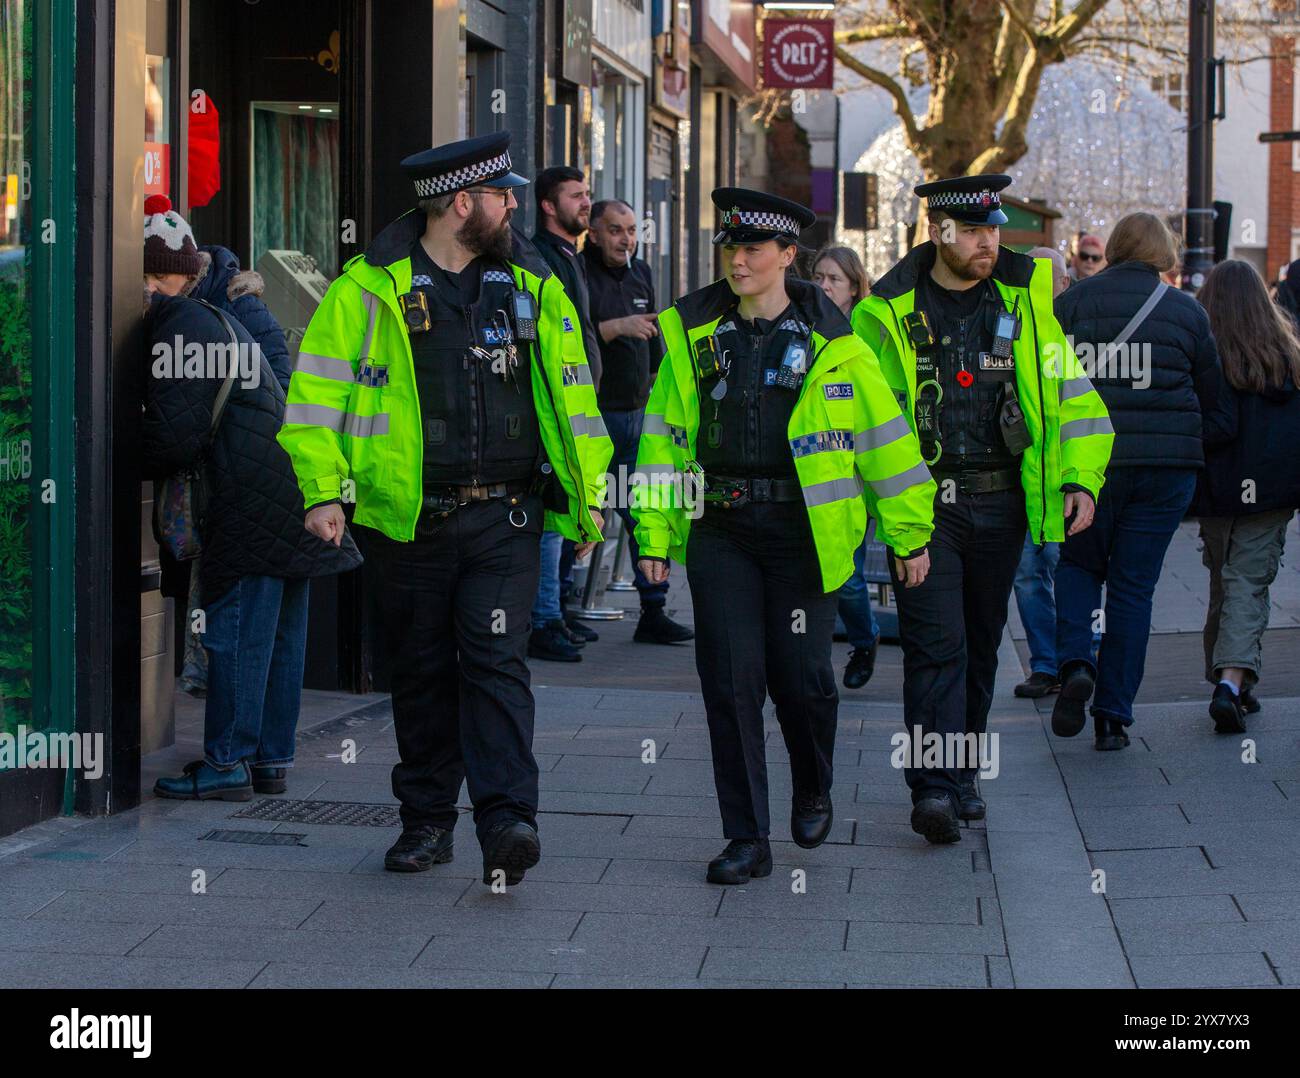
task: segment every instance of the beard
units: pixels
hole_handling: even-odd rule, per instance
[[[562,211],[557,208],[556,222],[569,236],[578,237],[588,229],[589,219],[584,221],[578,213],[569,214]]]
[[[513,239],[510,228],[511,211],[507,211],[500,223],[494,225],[477,199],[471,214],[456,232],[456,241],[477,256],[485,256],[501,261],[509,261],[513,254]]]
[[[991,276],[995,263],[994,259],[984,262],[976,262],[977,255],[964,259],[948,244],[939,244],[938,249],[940,257],[950,272],[959,279],[970,281],[979,281]]]

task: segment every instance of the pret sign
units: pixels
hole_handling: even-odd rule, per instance
[[[833,43],[834,21],[829,19],[813,20],[779,19],[764,19],[763,84],[766,88],[802,89],[833,89]]]

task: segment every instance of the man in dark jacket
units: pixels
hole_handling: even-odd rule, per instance
[[[559,279],[577,311],[593,385],[599,393],[602,378],[601,355],[591,319],[585,263],[576,247],[587,228],[592,204],[583,171],[566,165],[542,169],[534,182],[539,224],[532,242]],[[529,657],[552,661],[579,662],[581,647],[599,637],[573,614],[564,612],[571,588],[575,544],[553,532],[543,533],[538,593],[533,612],[533,628],[528,647]]]
[[[592,208],[587,242],[581,256],[586,268],[591,314],[601,352],[602,380],[597,400],[614,448],[610,469],[618,484],[610,494],[627,530],[632,563],[636,567],[639,559],[625,476],[634,470],[649,391],[663,355],[650,268],[645,262],[632,257],[636,243],[636,221],[631,205],[616,199],[597,202]],[[664,614],[669,582],[651,583],[637,566],[634,579],[641,600],[641,615],[634,636],[635,642],[673,644],[694,639],[694,631],[671,620]]]
[[[308,578],[354,569],[362,560],[348,535],[338,544],[327,543],[305,530],[303,503],[288,456],[276,440],[286,404],[284,392],[248,331],[239,322],[185,296],[155,293],[147,315],[146,334],[150,347],[141,433],[145,474],[157,478],[197,469],[207,492],[206,509],[198,524],[202,543],[200,620],[209,663],[203,760],[188,765],[180,776],[157,781],[158,797],[246,801],[256,792],[284,792],[286,768],[292,765],[305,655]],[[214,434],[212,430],[214,407],[229,367],[230,331],[234,331],[240,364]]]

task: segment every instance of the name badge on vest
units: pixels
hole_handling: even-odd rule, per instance
[[[985,371],[992,371],[1007,372],[1014,371],[1015,364],[1013,356],[1000,356],[987,352],[980,352],[979,357],[979,369]]]

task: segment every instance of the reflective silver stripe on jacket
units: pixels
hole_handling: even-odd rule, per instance
[[[911,428],[904,416],[899,414],[886,422],[857,433],[854,437],[854,451],[859,454],[879,448],[911,433]]]
[[[351,382],[354,378],[352,367],[348,362],[335,357],[299,351],[294,368],[296,372],[301,372],[332,380]]]
[[[283,423],[287,425],[292,424],[300,424],[324,427],[342,433],[347,415],[343,410],[326,405],[299,403],[291,403],[286,406]]]
[[[807,506],[811,507],[862,496],[863,486],[860,478],[855,475],[851,477],[820,482],[803,487],[804,500]]]
[[[789,440],[793,457],[797,459],[806,456],[827,451],[852,451],[854,447],[854,440],[849,430],[833,429],[805,434]]]
[[[1089,417],[1071,420],[1061,425],[1060,438],[1061,442],[1077,437],[1099,434],[1114,434],[1114,429],[1108,417]]]
[[[642,434],[646,434],[666,436],[670,437],[677,446],[685,448],[688,444],[687,433],[685,428],[667,423],[662,415],[647,413],[644,418]]]
[[[343,432],[352,437],[366,437],[374,435],[387,435],[389,430],[389,413],[378,413],[367,416],[352,414],[347,415]]]
[[[564,385],[594,385],[589,365],[565,365],[562,369],[562,380]]]
[[[1094,387],[1087,376],[1076,376],[1064,380],[1060,385],[1059,399],[1063,402],[1074,397],[1080,396],[1092,391]]]
[[[586,435],[590,437],[609,437],[603,419],[599,416],[592,417],[581,413],[570,417],[570,423],[574,436]]]
[[[914,486],[923,484],[932,478],[926,464],[921,462],[903,472],[878,480],[870,480],[870,485],[878,498],[888,498],[899,494]]]

